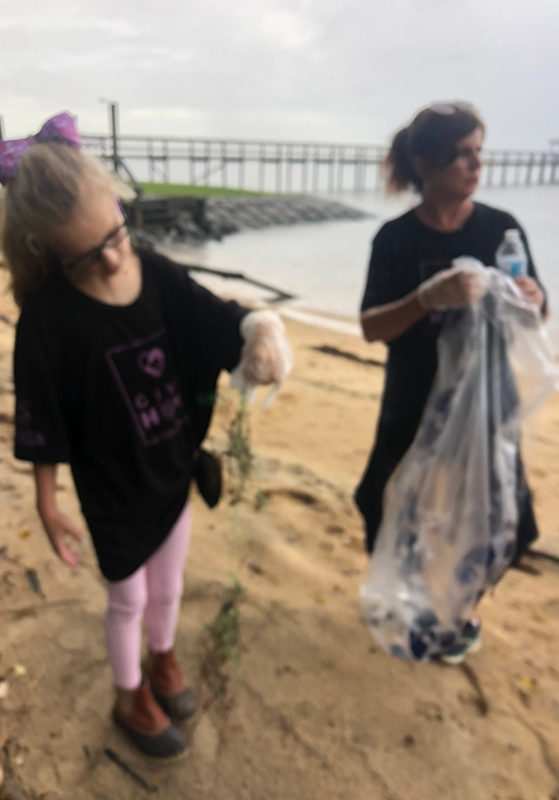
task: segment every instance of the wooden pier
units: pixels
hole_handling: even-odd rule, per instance
[[[119,161],[140,181],[184,184],[280,193],[337,193],[347,191],[362,192],[383,188],[382,164],[386,154],[386,148],[374,145],[335,144],[165,137],[86,135],[83,140],[88,150],[112,163]],[[555,146],[547,151],[486,150],[483,154],[484,163],[481,181],[482,186],[512,186],[553,185],[559,183],[559,148]]]

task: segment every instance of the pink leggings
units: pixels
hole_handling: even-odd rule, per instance
[[[126,690],[134,690],[140,685],[142,678],[141,668],[142,620],[145,620],[150,650],[156,653],[169,651],[173,646],[183,586],[182,572],[188,551],[190,538],[190,508],[187,504],[168,536],[155,553],[131,576],[121,581],[109,583],[108,605],[105,623],[106,644],[116,687]]]

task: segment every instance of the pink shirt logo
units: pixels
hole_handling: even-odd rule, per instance
[[[181,431],[187,418],[185,412],[177,376],[166,353],[168,345],[166,330],[161,330],[148,337],[111,348],[105,354],[109,367],[124,401],[129,411],[139,437],[145,446],[150,446],[175,436]]]

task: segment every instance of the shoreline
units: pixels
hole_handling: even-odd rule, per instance
[[[193,271],[192,278],[207,288],[223,297],[242,303],[247,303],[256,307],[265,307],[278,312],[281,316],[298,321],[311,326],[333,331],[361,338],[362,334],[357,315],[353,317],[326,311],[309,308],[308,306],[296,306],[297,300],[276,302],[272,292],[257,288],[241,281]],[[178,253],[171,247],[158,247],[157,251],[179,263],[188,264],[195,260],[196,253],[194,250],[192,260],[183,252]]]
[[[362,338],[362,332],[358,321],[350,318],[345,318],[341,315],[330,315],[326,312],[320,312],[303,309],[293,308],[283,306],[277,308],[278,313],[282,316],[310,326],[351,336],[360,339]],[[273,311],[275,306],[269,306]]]

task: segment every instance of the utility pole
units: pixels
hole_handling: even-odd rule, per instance
[[[4,124],[3,117],[0,113],[0,141],[4,140]]]
[[[112,157],[114,172],[118,175],[120,163],[120,159],[118,151],[119,122],[118,117],[118,103],[101,97],[100,102],[108,105],[109,117],[109,130],[112,143]]]
[[[118,141],[118,103],[114,102],[109,103],[110,125],[113,147],[113,156],[114,170],[117,175],[119,168]]]

